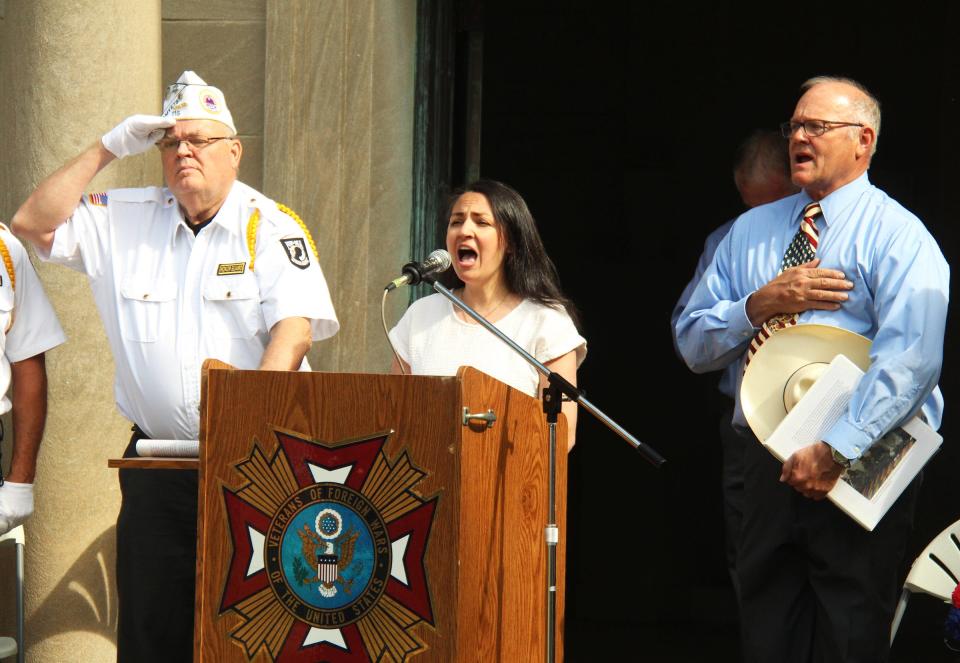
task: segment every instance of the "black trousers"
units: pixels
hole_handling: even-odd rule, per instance
[[[117,581],[119,600],[117,659],[119,663],[188,663],[193,660],[194,595],[197,535],[197,472],[190,470],[158,470],[120,469],[119,474],[122,502],[117,524]],[[137,428],[123,457],[135,456],[135,441],[145,436]]]
[[[744,508],[738,559],[740,585],[742,638],[744,658],[751,663],[883,663],[889,659],[889,632],[901,582],[901,566],[912,525],[920,477],[910,485],[871,533],[865,530],[828,500],[812,501],[778,480],[782,465],[753,438],[745,442],[744,463]]]
[[[744,488],[744,449],[746,441],[732,426],[733,407],[732,403],[724,410],[718,425],[722,454],[721,484],[722,488],[725,532],[725,551],[728,570],[737,599],[739,600],[739,581],[737,571],[738,550],[743,512]]]

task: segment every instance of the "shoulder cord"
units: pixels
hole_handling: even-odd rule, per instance
[[[249,269],[254,272],[255,253],[257,233],[259,225],[260,217],[259,209],[255,209],[248,222],[246,232],[246,238],[248,250],[250,256]],[[276,203],[278,209],[292,218],[302,230],[317,260],[319,260],[318,250],[310,232],[300,217],[290,208],[280,203]]]
[[[246,232],[246,237],[249,255],[250,256],[249,267],[252,272],[254,270],[255,254],[257,230],[259,225],[259,209],[255,209],[248,221]]]
[[[0,236],[0,256],[2,260],[10,279],[11,288],[15,293],[16,283],[16,276],[12,259],[7,245]],[[10,321],[7,326],[5,333],[9,331],[13,324],[16,312],[15,307],[11,312]]]

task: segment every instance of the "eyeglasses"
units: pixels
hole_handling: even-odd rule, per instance
[[[821,136],[828,131],[841,127],[864,127],[864,124],[858,123],[810,119],[800,122],[792,121],[781,123],[780,128],[783,137],[789,139],[798,129],[802,129],[805,135],[809,137],[817,137]]]
[[[216,141],[233,138],[229,136],[213,137],[205,137],[193,136],[184,138],[166,137],[158,140],[155,144],[158,149],[163,152],[178,150],[181,143],[186,143],[191,150],[197,152],[202,150]]]

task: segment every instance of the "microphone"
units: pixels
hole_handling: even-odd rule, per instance
[[[416,285],[422,282],[425,278],[434,274],[443,272],[450,268],[452,261],[450,254],[445,250],[439,249],[430,253],[426,259],[419,263],[412,261],[403,266],[402,271],[403,275],[392,281],[384,289],[388,291],[407,285]]]

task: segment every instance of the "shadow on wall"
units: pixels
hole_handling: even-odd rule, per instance
[[[41,605],[29,616],[25,626],[28,648],[49,638],[68,632],[85,631],[97,634],[112,642],[116,642],[117,610],[117,599],[115,577],[115,527],[110,527],[101,534],[77,559]],[[36,548],[31,549],[28,539],[26,555],[38,554]]]

